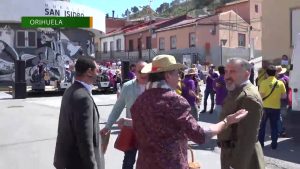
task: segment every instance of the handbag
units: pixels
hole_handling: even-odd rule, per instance
[[[189,146],[188,149],[190,151],[191,155],[192,161],[188,163],[188,165],[189,169],[200,169],[201,167],[199,163],[200,162],[195,162],[194,159],[194,155],[193,151]]]
[[[136,144],[137,146],[135,135],[132,127],[127,126],[123,126],[115,142],[114,147],[115,148],[121,151],[125,152],[127,151],[136,149],[137,148]]]

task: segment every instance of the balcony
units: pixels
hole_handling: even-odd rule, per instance
[[[98,61],[109,60],[125,60],[133,62],[139,61],[137,60],[151,61],[154,56],[156,56],[157,52],[157,49],[144,49],[146,50],[136,51],[113,51],[101,52],[97,52],[96,57],[96,58]]]

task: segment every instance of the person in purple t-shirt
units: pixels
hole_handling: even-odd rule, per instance
[[[128,79],[130,80],[135,78],[135,72],[134,74],[136,66],[135,64],[131,64],[130,69],[130,70],[127,75]]]
[[[284,126],[284,121],[286,117],[287,111],[288,101],[288,97],[284,99],[281,99],[281,110],[280,117],[277,123],[278,127],[278,133],[280,137],[286,137],[286,130]],[[283,82],[285,86],[287,92],[286,93],[288,94],[290,89],[289,88],[289,77],[285,74],[287,73],[287,69],[282,67],[283,66],[276,66],[277,70],[277,79]]]
[[[206,88],[204,92],[204,109],[199,113],[204,113],[208,110],[206,109],[207,107],[207,100],[209,95],[210,95],[211,103],[211,108],[209,112],[211,114],[213,113],[215,101],[215,92],[213,88],[213,82],[217,77],[218,79],[218,74],[214,72],[214,70],[215,66],[211,65],[209,68],[209,73],[206,80]]]
[[[191,113],[194,118],[198,121],[198,112],[196,104],[196,101],[199,99],[196,93],[196,89],[197,90],[195,81],[193,79],[197,72],[195,68],[190,68],[183,81],[182,90],[182,96],[187,100],[191,107]]]
[[[227,91],[224,77],[225,73],[225,67],[223,66],[219,66],[218,69],[220,76],[216,79],[214,80],[213,87],[216,93],[216,104],[215,111],[218,115],[220,114],[222,110],[222,106],[225,98],[227,94]]]

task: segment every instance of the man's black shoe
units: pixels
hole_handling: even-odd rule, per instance
[[[203,110],[199,113],[206,113],[206,110]]]
[[[211,110],[210,109],[209,114],[212,114],[213,112],[213,110]]]

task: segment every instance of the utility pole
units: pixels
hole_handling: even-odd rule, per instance
[[[186,16],[188,12],[188,2],[187,4],[188,0],[185,1],[186,9]]]
[[[149,57],[149,61],[151,61],[151,57],[152,43],[152,30],[153,32],[151,24],[149,29],[150,37],[150,42],[148,42],[151,47],[149,47],[148,52]],[[151,4],[153,1],[154,0],[149,0],[149,8],[150,12],[149,10],[150,16],[149,15],[150,23],[152,23],[152,13]],[[148,38],[145,40],[148,41]]]
[[[154,0],[149,0],[149,18],[151,22],[152,20],[152,13],[151,4],[153,1]]]
[[[253,45],[252,47],[251,37],[251,33],[252,29],[253,29],[251,25],[250,26],[248,29],[249,42],[247,43],[249,43],[248,48],[249,46],[249,59],[248,57],[249,61],[252,59],[252,54],[251,56]]]

